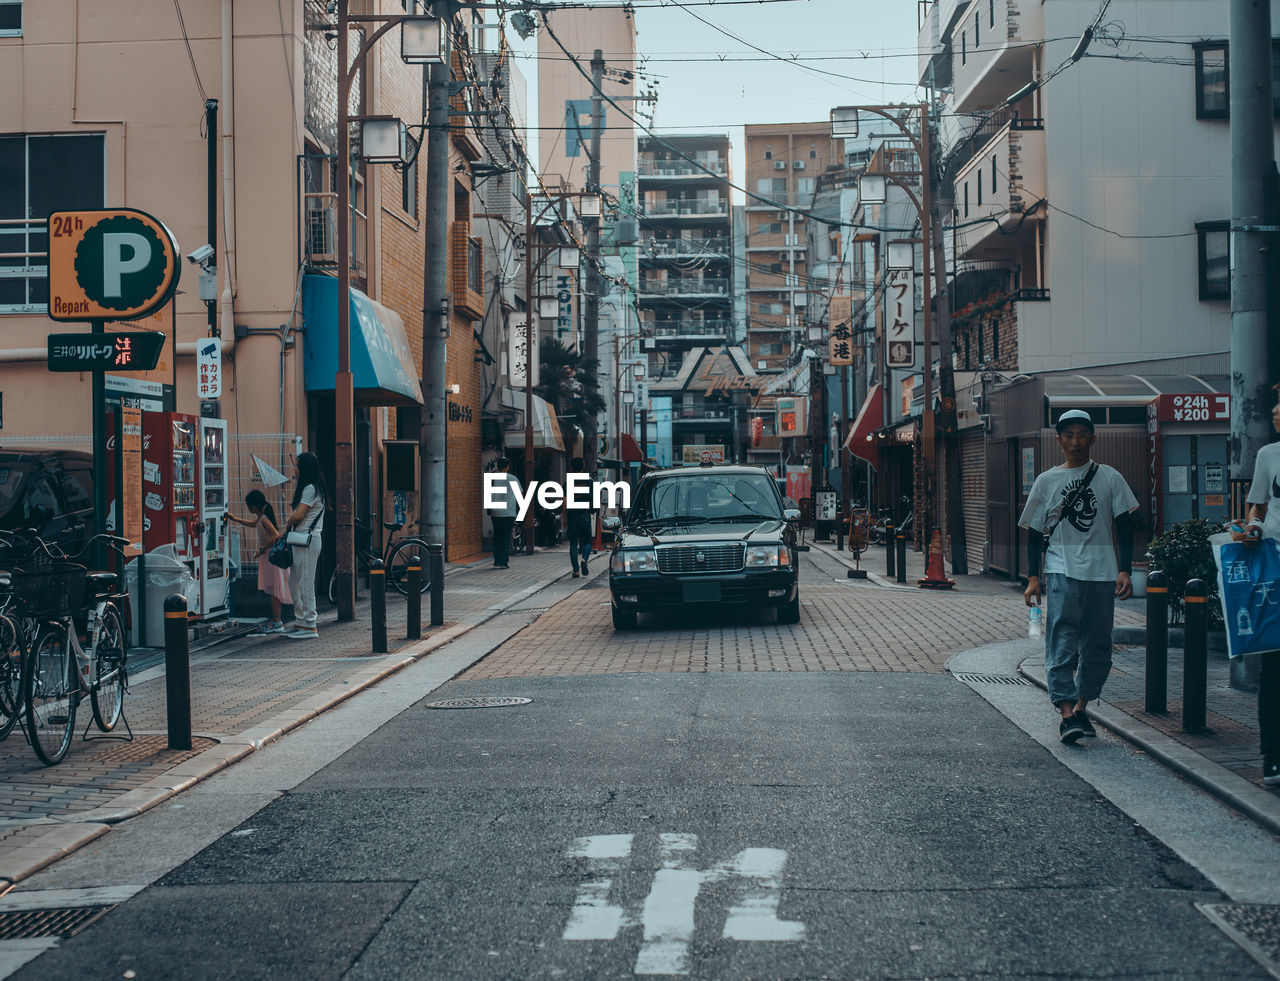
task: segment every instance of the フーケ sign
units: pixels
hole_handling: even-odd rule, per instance
[[[49,216],[49,287],[48,316],[57,321],[128,320],[147,316],[171,298],[180,278],[179,250],[171,233],[161,222],[141,211],[122,209],[56,212]]]

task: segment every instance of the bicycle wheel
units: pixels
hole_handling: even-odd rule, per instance
[[[96,664],[91,692],[91,700],[93,715],[98,728],[104,732],[110,732],[118,722],[122,712],[127,679],[126,670],[126,660],[127,652],[120,618],[116,609],[108,604],[101,618],[94,650]]]
[[[55,765],[64,758],[71,744],[79,698],[79,684],[73,664],[74,656],[69,647],[65,624],[57,622],[43,625],[40,629],[24,666],[22,682],[22,696],[27,731],[33,749],[40,760],[48,766]]]
[[[329,579],[327,593],[328,600],[331,605],[336,605],[337,601],[336,574],[336,567]]]
[[[0,739],[6,738],[13,729],[20,715],[20,691],[22,656],[21,636],[15,623],[6,616],[0,616]]]
[[[389,555],[386,570],[386,582],[403,595],[408,595],[408,567],[410,558],[417,555],[421,568],[421,584],[420,593],[426,593],[430,585],[427,542],[412,538],[399,541]]]

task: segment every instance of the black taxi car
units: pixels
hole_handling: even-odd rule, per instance
[[[797,623],[800,617],[796,527],[801,512],[786,508],[769,471],[756,467],[720,465],[657,470],[646,475],[635,490],[626,519],[606,518],[604,528],[614,534],[610,566],[610,589],[614,629],[634,629],[640,612],[708,604],[738,604],[750,609],[775,609],[778,623]]]

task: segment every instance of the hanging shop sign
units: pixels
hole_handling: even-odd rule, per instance
[[[167,302],[178,285],[181,269],[177,244],[171,232],[155,218],[138,210],[122,209],[54,212],[48,218],[49,317],[56,321],[129,320],[144,318]]]

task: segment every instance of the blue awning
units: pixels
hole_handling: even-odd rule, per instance
[[[363,405],[406,405],[423,403],[418,372],[400,315],[351,287],[350,292],[350,360],[356,403]],[[330,392],[334,390],[337,365],[338,280],[334,277],[308,274],[303,278],[304,358],[304,381],[307,392]]]

